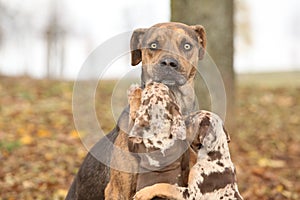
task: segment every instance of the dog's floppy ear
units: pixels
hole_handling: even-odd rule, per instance
[[[134,66],[140,63],[142,60],[141,44],[142,38],[144,34],[147,29],[136,29],[133,33],[131,37],[130,45],[131,53],[131,62],[132,66]]]
[[[190,27],[197,33],[199,43],[201,46],[199,50],[199,58],[200,60],[203,59],[205,53],[207,40],[206,35],[206,33],[204,27],[201,25],[195,25]]]

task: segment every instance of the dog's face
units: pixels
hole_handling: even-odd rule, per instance
[[[144,84],[150,80],[157,82],[161,82],[169,86],[182,86],[188,81],[194,78],[196,71],[198,60],[203,58],[206,46],[206,37],[204,28],[200,25],[192,26],[188,26],[184,24],[170,22],[172,23],[164,23],[155,25],[147,29],[138,29],[134,31],[131,40],[131,45],[132,65],[136,65],[142,62],[142,80]]]
[[[208,111],[198,111],[188,116],[185,121],[187,133],[187,139],[191,145],[191,147],[195,152],[199,152],[197,151],[202,148],[209,152],[214,149],[216,145],[220,140],[224,140],[226,142],[230,142],[230,138],[228,134],[223,125],[223,123],[220,117],[215,114]]]

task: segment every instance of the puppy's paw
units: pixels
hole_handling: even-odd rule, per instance
[[[138,192],[134,195],[133,200],[150,200],[154,197],[150,197],[147,193],[146,195],[145,193],[141,191],[142,192]]]
[[[139,86],[134,84],[135,85],[131,85],[127,92],[128,100],[128,102],[130,106],[130,117],[133,122],[135,120],[137,116],[137,112],[140,106],[141,102],[141,96],[142,90]]]
[[[142,90],[138,84],[132,84],[127,91],[127,96],[130,98],[134,98],[139,97],[141,96],[141,92]]]
[[[142,189],[136,193],[133,198],[135,200],[150,200],[155,196],[151,194],[152,193],[146,190],[148,189]]]

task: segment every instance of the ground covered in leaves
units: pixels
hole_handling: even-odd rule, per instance
[[[71,182],[87,152],[82,144],[75,128],[72,113],[72,94],[73,82],[34,80],[27,78],[14,78],[0,77],[0,199],[64,199]],[[260,199],[300,199],[300,133],[300,90],[299,77],[293,75],[286,78],[280,75],[274,78],[266,75],[261,77],[253,76],[242,77],[237,89],[236,127],[234,133],[231,133],[231,140],[230,147],[233,160],[237,168],[239,187],[241,192],[245,199],[253,200]],[[111,92],[114,86],[113,81],[107,81],[102,86],[105,90],[97,95],[100,100],[96,107],[99,119],[104,124],[103,128],[107,133],[114,125],[109,104],[102,102],[110,102]]]

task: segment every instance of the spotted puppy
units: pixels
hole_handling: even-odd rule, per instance
[[[163,183],[176,184],[180,186],[186,186],[187,184],[189,166],[188,165],[189,159],[186,151],[188,148],[188,144],[186,140],[186,130],[184,121],[181,114],[180,109],[175,100],[173,95],[167,86],[161,83],[150,82],[140,93],[141,89],[133,86],[128,92],[128,96],[130,107],[130,124],[131,130],[129,133],[129,151],[136,153],[139,163],[139,171],[136,190],[158,183]]]
[[[197,163],[192,168],[189,175],[188,187],[179,187],[169,184],[157,184],[143,189],[136,193],[135,198],[137,200],[143,200],[152,199],[152,197],[157,196],[166,198],[179,200],[183,199],[194,200],[213,200],[217,199],[230,200],[241,200],[242,198],[238,190],[234,166],[231,160],[228,145],[229,137],[223,127],[223,123],[219,116],[207,111],[199,111],[192,114],[186,119],[187,133],[188,136],[196,136],[192,143],[191,147],[198,152]]]

